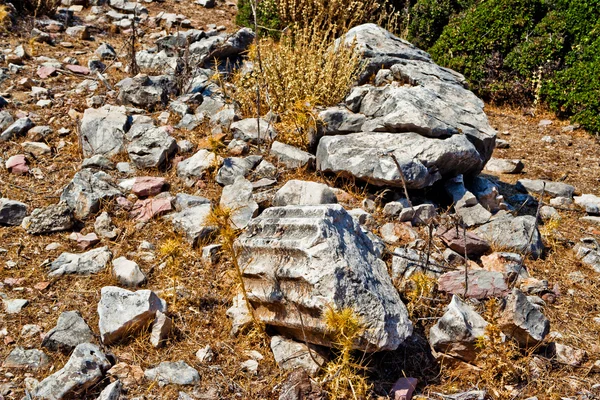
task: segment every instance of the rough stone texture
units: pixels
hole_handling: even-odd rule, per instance
[[[65,252],[60,255],[55,261],[51,262],[48,268],[49,272],[48,275],[52,277],[68,274],[88,275],[97,273],[104,269],[110,261],[112,257],[112,253],[108,247],[102,247],[83,253],[77,254]]]
[[[27,215],[27,205],[21,202],[7,199],[5,198],[0,198],[0,225],[13,226],[19,226]]]
[[[321,367],[326,361],[317,348],[313,345],[308,345],[285,338],[281,336],[272,336],[270,347],[276,362],[281,369],[288,371],[298,368],[302,368],[311,376],[315,376],[319,371]]]
[[[504,214],[477,228],[474,232],[476,235],[486,240],[496,246],[509,251],[528,254],[535,258],[540,257],[544,250],[544,246],[533,216],[524,216],[514,217],[509,214]]]
[[[69,353],[78,345],[84,343],[90,343],[93,339],[93,333],[78,311],[65,311],[59,317],[56,326],[47,333],[45,335],[42,342],[42,346],[53,351],[60,351],[64,353]]]
[[[463,232],[463,229],[459,227],[457,228],[451,227],[449,228],[443,228],[438,230],[437,234],[447,246],[461,255],[465,255],[465,249],[468,257],[477,257],[485,253],[491,249],[489,243],[470,232]]]
[[[157,177],[145,176],[143,177],[136,177],[133,186],[131,190],[136,196],[141,197],[154,196],[162,192],[163,188],[167,185],[167,180],[162,177]]]
[[[157,310],[156,318],[153,324],[151,332],[150,341],[153,347],[157,348],[163,346],[165,341],[167,340],[171,332],[173,326],[172,319],[165,314]]]
[[[270,153],[282,164],[289,168],[314,167],[315,156],[297,148],[277,141],[274,141],[271,147]]]
[[[477,338],[485,335],[485,329],[488,324],[471,306],[461,300],[458,296],[454,295],[444,314],[430,330],[429,335],[429,342],[435,351],[470,362],[475,360],[476,355],[475,342]]]
[[[521,191],[531,194],[541,194],[543,189],[545,194],[554,197],[561,197],[572,198],[576,187],[560,182],[555,182],[540,180],[522,179],[517,181],[516,188]]]
[[[227,209],[231,210],[231,215],[230,219],[233,226],[238,229],[244,229],[253,217],[257,214],[259,206],[253,198],[252,194],[253,188],[252,183],[247,180],[242,176],[238,176],[232,185],[225,186],[223,189],[220,201],[220,206]]]
[[[494,271],[478,270],[468,270],[468,289],[465,294],[465,274],[464,270],[453,271],[448,272],[440,276],[438,283],[439,290],[469,298],[482,299],[493,297],[502,297],[509,291],[508,286],[503,273]]]
[[[98,154],[110,157],[124,151],[124,141],[125,133],[129,128],[131,124],[131,119],[127,115],[125,107],[119,107],[107,105],[97,109],[91,108],[86,109],[81,121],[80,138],[83,153],[86,158]]]
[[[600,215],[600,197],[590,194],[582,194],[584,195],[574,197],[574,202],[578,205],[584,207],[588,214],[596,215]]]
[[[29,118],[26,117],[18,119],[7,128],[0,134],[0,142],[11,140],[17,136],[21,136],[26,134],[30,129],[34,127],[35,124]]]
[[[210,203],[184,208],[182,211],[165,216],[165,219],[170,220],[173,224],[175,231],[184,234],[187,240],[190,244],[195,245],[199,239],[206,237],[215,231],[215,227],[208,224],[207,219],[211,211],[211,207]]]
[[[64,189],[61,195],[61,201],[64,201],[73,211],[75,217],[79,219],[87,219],[90,215],[99,211],[101,200],[109,200],[121,195],[121,190],[107,178],[108,176],[102,172],[94,173],[88,169],[83,169],[75,174],[72,180]]]
[[[175,197],[174,203],[176,211],[181,211],[185,209],[197,206],[206,204],[210,204],[210,200],[204,197],[191,195],[183,193],[178,193]]]
[[[498,321],[498,325],[503,332],[507,335],[515,338],[521,346],[527,347],[531,347],[536,345],[544,339],[550,330],[550,324],[548,320],[539,309],[529,302],[526,295],[518,289],[514,288],[507,298],[505,308]]]
[[[485,170],[492,172],[506,174],[516,174],[522,171],[524,167],[524,165],[521,160],[498,159],[492,157],[485,166]]]
[[[260,136],[258,133],[257,118],[248,118],[232,123],[230,128],[234,138],[255,144],[259,144],[259,137],[261,143],[270,142],[276,138],[277,134],[272,125],[267,121],[263,119],[260,120]]]
[[[523,257],[517,253],[497,252],[489,255],[481,257],[481,262],[484,269],[490,271],[495,271],[503,273],[506,275],[508,281],[511,282],[518,278],[528,278],[529,276],[527,270],[523,264]]]
[[[412,207],[405,208],[400,211],[398,218],[399,222],[406,222],[410,221],[412,224],[417,226],[426,225],[431,222],[431,220],[437,216],[437,212],[435,206],[431,204],[421,204],[416,206]]]
[[[273,200],[273,206],[302,205],[308,205],[331,204],[337,203],[337,198],[333,190],[328,186],[324,184],[310,181],[290,180],[282,187],[277,191]]]
[[[467,188],[474,194],[481,205],[491,212],[496,212],[501,209],[506,209],[503,196],[500,195],[497,186],[491,181],[481,177],[474,177],[467,182]]]
[[[104,238],[111,240],[115,239],[119,235],[119,230],[114,226],[110,217],[107,212],[102,212],[96,219],[94,225],[94,229],[96,233],[99,237]]]
[[[345,210],[339,205],[320,206],[293,206],[268,208],[258,217],[253,219],[236,243],[239,253],[239,260],[247,290],[257,318],[287,335],[303,340],[305,333],[307,342],[331,346],[331,341],[321,318],[322,312],[329,306],[340,308],[351,306],[368,328],[354,347],[368,351],[374,351],[395,349],[412,333],[412,325],[408,318],[407,311],[391,281],[384,263],[378,256],[373,242]]]
[[[289,374],[285,380],[281,385],[280,390],[279,400],[321,400],[326,398],[325,394],[323,393],[318,384],[311,379],[305,370],[301,368],[297,368]]]
[[[101,298],[98,304],[99,326],[102,342],[106,345],[117,342],[133,334],[142,329],[146,328],[155,317],[157,311],[166,312],[166,302],[158,297],[155,293],[149,290],[140,290],[136,292],[132,292],[118,287],[108,286],[101,289]]]
[[[168,384],[185,385],[194,385],[200,381],[199,373],[193,368],[183,361],[179,361],[175,362],[162,362],[156,367],[145,371],[144,375],[147,379],[158,382],[159,386],[164,386]]]
[[[232,157],[224,159],[215,179],[220,185],[232,185],[237,177],[246,177],[251,170],[253,168],[262,160],[262,156],[250,156],[245,158]]]
[[[120,380],[117,380],[112,383],[106,386],[102,391],[99,396],[97,400],[119,400],[121,395],[122,385]]]
[[[355,177],[377,186],[391,186],[402,187],[402,179],[391,154],[395,155],[401,167],[408,189],[421,189],[429,186],[446,176],[450,177],[460,174],[477,172],[482,161],[480,156],[473,144],[469,142],[465,135],[454,135],[444,140],[424,137],[415,132],[397,133],[373,132],[363,132],[345,135],[327,136],[321,139],[317,151],[317,170]]]
[[[47,355],[43,352],[37,349],[24,349],[23,347],[17,346],[11,351],[2,364],[2,368],[13,369],[24,369],[37,370],[45,367],[49,365],[50,361]]]
[[[127,151],[130,158],[134,165],[138,168],[156,168],[164,164],[167,159],[174,154],[177,149],[177,144],[175,139],[168,134],[165,127],[156,127],[151,124],[136,124],[127,132],[126,137],[129,142],[127,145]]]
[[[11,314],[17,314],[21,312],[21,310],[29,304],[29,301],[25,299],[2,299],[6,313]]]
[[[317,168],[323,171],[354,176],[373,184],[401,186],[401,179],[396,166],[389,154],[393,152],[397,157],[409,188],[419,189],[429,186],[443,177],[451,177],[461,174],[475,174],[480,171],[492,154],[496,133],[491,127],[483,110],[484,103],[465,87],[465,81],[462,75],[437,65],[432,61],[429,55],[374,24],[364,24],[351,29],[342,40],[352,44],[355,39],[358,51],[362,53],[367,66],[361,81],[366,80],[381,68],[389,68],[395,82],[379,87],[368,85],[356,86],[346,98],[346,104],[352,112],[367,117],[358,133],[351,133],[330,131],[320,140],[317,151]],[[338,116],[351,125],[353,114]]]
[[[198,179],[208,170],[219,166],[222,160],[213,153],[205,149],[201,149],[191,157],[178,163],[177,168],[177,175],[182,178],[187,180],[189,186],[189,183],[193,184]]]
[[[163,214],[172,210],[171,197],[155,197],[142,200],[138,200],[133,206],[131,211],[130,216],[137,220],[145,222],[150,220],[155,216]]]
[[[113,274],[121,285],[135,287],[140,285],[146,281],[146,277],[136,262],[129,260],[124,257],[120,257],[113,260]]]
[[[175,87],[174,78],[168,75],[154,76],[149,76],[140,74],[132,78],[125,78],[116,85],[119,89],[118,99],[121,104],[129,104],[149,110],[153,110],[158,106],[167,104],[170,93],[175,92]]]
[[[76,347],[68,361],[62,369],[44,379],[32,392],[32,397],[38,399],[44,399],[51,400],[71,397],[76,398],[87,389],[99,383],[104,376],[106,371],[110,368],[110,363],[98,346],[88,343],[83,343]]]

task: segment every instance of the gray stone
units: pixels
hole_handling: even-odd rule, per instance
[[[560,219],[560,215],[557,210],[553,207],[544,205],[546,206],[541,207],[539,212],[540,218],[544,221],[548,221],[553,219],[557,220]]]
[[[505,307],[499,319],[498,324],[503,333],[516,339],[522,347],[531,347],[535,346],[543,340],[550,331],[550,324],[548,320],[539,309],[529,302],[526,295],[518,289],[515,288],[507,298]]]
[[[267,121],[263,119],[260,119],[260,135],[259,133],[256,118],[248,118],[232,123],[230,128],[234,138],[255,144],[258,144],[260,138],[260,143],[267,143],[272,141],[276,138],[277,134],[272,125]]]
[[[46,378],[37,385],[31,394],[33,398],[40,399],[48,399],[77,398],[88,389],[99,383],[103,378],[107,370],[112,366],[98,346],[88,343],[78,344],[63,368]]]
[[[337,203],[337,197],[331,188],[324,184],[310,181],[290,180],[282,187],[277,191],[273,200],[273,206],[304,205],[334,204]]]
[[[37,349],[29,349],[27,350],[22,347],[16,346],[9,354],[4,361],[2,365],[3,368],[14,369],[23,369],[36,370],[44,368],[50,364],[50,361],[47,355],[43,352]]]
[[[150,124],[136,124],[127,132],[126,137],[129,142],[127,145],[127,151],[132,162],[138,168],[157,168],[164,164],[167,159],[174,154],[177,149],[177,144],[174,138],[169,135],[164,127],[156,127]]]
[[[211,203],[210,200],[204,197],[191,195],[183,193],[179,193],[175,195],[174,205],[176,210],[181,211],[185,209],[197,206]]]
[[[11,226],[19,226],[27,215],[27,205],[18,201],[11,200],[4,198],[0,198],[0,225]]]
[[[332,107],[319,112],[320,133],[323,135],[331,135],[352,133],[361,132],[361,129],[366,120],[365,116],[361,114],[356,114],[345,108],[341,107]]]
[[[461,300],[458,296],[454,295],[444,314],[433,327],[429,330],[429,342],[435,351],[470,362],[474,361],[477,355],[476,340],[485,335],[485,329],[488,324],[471,306]]]
[[[124,151],[124,141],[125,133],[130,127],[131,121],[126,112],[125,107],[119,107],[107,105],[97,109],[91,108],[86,109],[81,121],[80,138],[83,153],[86,158],[98,154],[109,157],[120,153]]]
[[[118,99],[121,104],[132,105],[146,109],[151,111],[155,109],[159,106],[166,106],[168,103],[169,95],[176,92],[175,83],[173,76],[166,75],[154,76],[140,74],[132,78],[126,78],[116,84],[119,89]]]
[[[395,155],[401,168],[408,189],[421,189],[429,186],[445,177],[451,177],[461,174],[477,172],[482,166],[482,160],[474,145],[468,141],[465,135],[454,135],[444,140],[427,138],[415,132],[397,133],[371,132],[363,132],[345,135],[327,136],[321,139],[317,151],[317,170],[358,178],[374,185],[403,187],[402,178],[391,155]]]
[[[102,341],[106,345],[121,341],[147,327],[155,318],[157,311],[166,312],[167,305],[165,301],[161,299],[153,292],[149,290],[139,290],[135,292],[112,286],[102,287],[101,294],[101,298],[98,304],[99,324],[99,329]]]
[[[164,343],[168,338],[171,333],[173,326],[172,319],[165,314],[159,311],[157,311],[155,320],[152,327],[150,338],[151,345],[155,348],[162,347]]]
[[[311,376],[315,377],[327,360],[314,345],[308,345],[285,338],[281,336],[272,336],[270,345],[272,353],[279,368],[285,371],[291,371],[297,368],[302,368]]]
[[[248,224],[252,218],[256,216],[259,207],[252,195],[253,188],[252,183],[247,180],[242,176],[238,176],[235,180],[233,184],[224,187],[222,193],[220,201],[220,206],[227,209],[231,210],[230,220],[233,227],[237,229],[244,229]]]
[[[98,400],[119,400],[121,395],[122,385],[120,380],[117,380],[112,383],[106,386],[102,391],[97,399]]]
[[[69,353],[78,345],[84,343],[90,343],[93,339],[93,333],[78,311],[64,311],[59,317],[56,326],[47,333],[45,335],[42,342],[42,346],[53,351],[60,351],[64,353]]]
[[[94,168],[104,170],[115,170],[115,164],[108,158],[100,154],[97,154],[83,160],[82,164],[82,168]]]
[[[215,179],[220,185],[229,185],[233,184],[237,177],[246,177],[251,170],[262,160],[262,156],[251,156],[244,158],[232,157],[224,159]]]
[[[107,212],[102,212],[96,219],[94,225],[94,229],[99,237],[104,238],[111,240],[115,239],[119,235],[119,230],[114,226],[110,217]]]
[[[204,363],[211,362],[214,360],[214,353],[210,345],[206,345],[205,347],[198,350],[195,354],[197,359],[200,363]]]
[[[480,204],[478,203],[473,206],[457,208],[455,209],[457,217],[458,215],[461,221],[469,228],[487,223],[492,217],[492,213]]]
[[[138,265],[138,264],[133,261],[129,260],[124,257],[120,257],[112,260],[113,268],[113,274],[116,278],[119,283],[125,286],[129,286],[134,287],[138,286],[142,284],[146,281],[146,277]]]
[[[489,222],[477,228],[474,233],[497,247],[510,251],[528,254],[535,258],[540,257],[545,249],[539,232],[536,225],[535,217],[531,216],[524,216],[514,217],[509,214],[504,214],[493,219]]]
[[[474,194],[481,205],[488,210],[492,212],[496,212],[499,210],[507,208],[503,196],[500,195],[497,186],[491,181],[481,177],[475,177],[467,182],[467,188]]]
[[[400,212],[405,208],[411,207],[409,203],[406,199],[402,199],[398,201],[393,201],[386,203],[386,204],[383,209],[383,213],[388,217],[394,218],[399,216]]]
[[[4,131],[10,126],[14,123],[14,119],[10,112],[5,110],[1,110],[3,111],[0,111],[0,131]]]
[[[24,152],[31,154],[37,157],[42,157],[40,156],[51,154],[52,150],[47,144],[40,142],[22,142],[21,146]]]
[[[255,169],[254,172],[257,176],[265,178],[273,178],[273,179],[277,178],[278,174],[277,167],[276,167],[271,163],[263,159]]]
[[[586,212],[593,215],[600,215],[600,197],[590,194],[584,194],[580,196],[575,196],[574,199],[575,204],[585,208]]]
[[[3,299],[3,303],[7,314],[17,314],[21,312],[21,310],[29,304],[29,301],[25,299]]]
[[[175,362],[162,362],[156,367],[145,371],[144,374],[145,378],[152,381],[156,381],[160,387],[170,384],[183,385],[194,385],[200,381],[199,373],[193,368],[183,361],[179,361]]]
[[[311,343],[332,346],[331,339],[321,317],[322,312],[328,307],[342,308],[351,307],[365,325],[366,330],[354,346],[368,352],[396,349],[412,333],[412,325],[408,318],[407,311],[391,281],[384,263],[378,256],[374,243],[345,210],[340,205],[322,205],[318,206],[293,206],[268,208],[258,217],[252,220],[244,233],[238,238],[236,245],[247,291],[257,319],[291,337]]]
[[[240,55],[247,49],[254,40],[255,34],[249,28],[242,28],[234,34],[222,34],[215,36],[205,38],[196,42],[191,45],[189,50],[192,55],[201,65],[205,62],[209,62],[215,59],[223,59]]]
[[[207,203],[186,208],[179,212],[167,215],[164,218],[172,222],[176,232],[184,234],[188,242],[193,246],[198,242],[198,240],[206,237],[213,233],[217,228],[209,224],[208,219],[211,212],[211,207],[210,203]]]
[[[77,254],[65,252],[60,255],[57,259],[49,264],[49,271],[48,275],[52,277],[68,274],[86,275],[95,274],[103,270],[111,260],[112,254],[108,247],[102,247],[83,253]]]
[[[219,258],[221,249],[222,246],[218,244],[212,244],[214,245],[209,245],[202,248],[202,259],[210,265],[212,265],[216,264]]]
[[[521,160],[498,159],[492,157],[485,166],[485,170],[492,172],[504,174],[516,174],[522,171],[524,167],[524,165]]]
[[[202,177],[205,173],[211,169],[218,168],[222,161],[217,155],[205,149],[201,149],[191,157],[178,163],[177,166],[177,174],[180,178],[185,179],[188,186],[192,186],[189,183],[193,184],[198,179]]]
[[[96,50],[95,52],[100,58],[104,60],[107,59],[116,59],[117,55],[114,49],[110,44],[106,43],[102,43]]]
[[[517,181],[516,188],[523,192],[540,195],[543,191],[545,195],[553,197],[563,197],[572,198],[576,187],[560,182],[555,182],[540,180],[522,179]]]
[[[313,155],[297,148],[277,141],[274,141],[271,147],[270,154],[277,158],[278,162],[284,165],[288,168],[300,168],[306,166],[310,168],[314,167],[315,157]]]
[[[437,212],[434,205],[430,204],[423,204],[412,207],[404,208],[400,213],[398,217],[399,221],[404,222],[410,221],[412,224],[417,226],[429,224],[437,215]]]
[[[202,123],[202,119],[195,115],[189,114],[185,114],[187,115],[184,115],[176,126],[177,129],[183,129],[191,131],[195,129]]]
[[[44,234],[68,230],[72,228],[74,224],[73,214],[69,206],[64,202],[60,202],[60,203],[43,208],[34,209],[30,215],[30,216],[24,218],[21,226],[30,234]]]
[[[11,140],[16,137],[25,135],[30,129],[34,127],[35,124],[29,118],[25,117],[24,118],[20,118],[13,123],[0,134],[0,142]]]
[[[113,199],[123,194],[119,187],[106,178],[109,176],[101,172],[95,173],[88,169],[83,169],[75,174],[72,180],[64,189],[60,199],[66,203],[73,211],[75,217],[84,220],[99,211],[101,202]]]

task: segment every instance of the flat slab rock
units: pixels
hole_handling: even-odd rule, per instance
[[[465,285],[465,274],[464,270],[459,270],[446,273],[440,276],[438,283],[439,290],[453,294],[464,296],[468,298],[483,299],[494,297],[502,297],[508,293],[508,286],[504,274],[500,272],[481,270],[469,270],[467,276],[467,285]]]
[[[194,385],[200,381],[200,377],[198,371],[193,368],[183,361],[178,361],[176,362],[162,362],[156,367],[145,371],[144,375],[147,379],[158,382],[159,386],[164,386],[168,384],[185,385]]]
[[[99,329],[102,341],[105,345],[117,342],[149,326],[150,322],[154,320],[157,311],[166,312],[167,305],[165,301],[161,299],[153,292],[149,290],[141,290],[134,292],[114,286],[102,287],[101,294],[101,298],[98,304],[99,324]]]
[[[2,364],[2,368],[15,369],[24,369],[37,370],[45,367],[50,364],[50,360],[46,354],[42,351],[37,349],[25,349],[22,347],[17,346],[11,351]]]
[[[340,205],[321,205],[317,206],[293,206],[268,208],[258,217],[252,220],[245,231],[236,242],[244,280],[256,317],[289,337],[304,341],[305,334],[308,342],[331,347],[331,339],[320,316],[329,307],[341,308],[352,307],[367,328],[354,347],[370,352],[396,349],[412,332],[412,326],[405,307],[391,281],[384,262],[380,258],[373,242],[347,212]]]
[[[49,276],[53,277],[68,274],[88,275],[98,273],[106,267],[112,258],[112,253],[107,246],[91,250],[87,252],[78,254],[70,253],[66,252],[61,254],[58,258],[49,265]]]

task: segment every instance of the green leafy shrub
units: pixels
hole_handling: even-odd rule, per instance
[[[259,32],[266,33],[277,36],[275,32],[283,27],[280,19],[277,7],[277,0],[257,0],[257,23],[259,26]],[[254,29],[254,19],[250,0],[238,0],[238,13],[236,16],[236,23],[241,26],[250,27]]]

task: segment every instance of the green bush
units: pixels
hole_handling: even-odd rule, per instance
[[[257,0],[257,23],[259,26],[258,32],[262,35],[278,36],[277,31],[282,28],[281,23],[277,9],[277,5],[276,0]],[[238,12],[236,16],[236,24],[240,26],[245,26],[254,29],[254,19],[250,0],[238,0]]]

